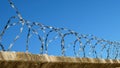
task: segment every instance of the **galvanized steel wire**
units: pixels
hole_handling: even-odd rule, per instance
[[[8,0],[12,8],[15,9],[17,15],[15,16],[10,17],[7,23],[2,31],[1,30],[0,37],[0,46],[2,51],[11,51],[11,49],[14,45],[14,43],[21,37],[21,33],[22,34],[25,27],[23,26],[27,26],[28,30],[27,34],[25,35],[27,35],[26,46],[25,44],[26,48],[26,52],[29,52],[29,47],[30,47],[29,45],[30,39],[33,34],[37,36],[39,40],[41,47],[39,48],[40,50],[40,54],[49,54],[48,51],[48,46],[50,46],[49,44],[53,42],[54,41],[59,38],[60,39],[60,43],[59,43],[61,48],[58,49],[61,49],[61,55],[63,56],[67,56],[66,53],[66,49],[70,47],[74,48],[72,49],[72,53],[73,52],[75,57],[89,57],[96,58],[113,59],[120,59],[120,42],[115,41],[111,41],[99,38],[93,35],[89,34],[80,34],[72,30],[64,28],[58,28],[50,26],[47,26],[42,24],[38,22],[32,22],[27,20],[22,17],[20,13],[11,0]],[[21,29],[20,27],[19,32],[14,39],[13,42],[10,43],[8,49],[5,49],[5,45],[4,45],[1,43],[5,41],[2,41],[2,37],[3,37],[7,29],[8,31],[12,26],[16,26],[17,25],[21,25]],[[68,41],[64,38],[66,37],[67,37],[71,36],[75,38],[77,38],[72,41],[72,43],[65,45],[66,41]],[[51,33],[54,33],[58,34],[49,40],[49,37]],[[18,19],[18,22],[12,23],[11,25],[11,20],[13,20],[14,19]],[[43,31],[41,32],[45,35],[44,36],[40,35],[38,31]],[[40,27],[38,28],[34,28],[35,26]],[[69,47],[66,47],[67,46]]]

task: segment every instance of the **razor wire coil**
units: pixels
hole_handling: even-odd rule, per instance
[[[49,54],[48,51],[48,46],[50,46],[49,44],[53,42],[54,41],[59,38],[60,39],[61,55],[63,56],[67,56],[66,53],[66,49],[70,47],[74,48],[72,50],[74,54],[75,57],[88,57],[92,56],[94,58],[99,58],[112,59],[110,58],[115,59],[120,59],[120,42],[115,41],[111,41],[103,39],[101,39],[93,35],[87,34],[80,34],[72,30],[64,28],[58,28],[50,26],[47,26],[42,24],[38,22],[32,22],[27,20],[22,17],[20,13],[11,0],[8,0],[12,8],[15,9],[17,16],[13,16],[9,18],[7,23],[3,29],[0,34],[0,46],[2,51],[11,51],[11,49],[14,45],[17,40],[21,37],[21,33],[22,34],[25,27],[26,25],[28,29],[26,36],[27,34],[26,43],[26,52],[29,52],[29,47],[30,39],[32,35],[36,35],[37,36],[41,46],[39,49],[40,50],[40,54]],[[4,45],[1,43],[5,41],[2,41],[2,37],[3,37],[7,29],[8,30],[12,27],[17,25],[20,25],[21,26],[19,30],[19,32],[15,37],[12,42],[11,44],[10,42],[8,49],[5,49],[5,45]],[[73,35],[71,36],[76,38],[75,39],[67,45],[65,45],[65,44],[67,40],[65,38],[69,36],[70,36]],[[53,33],[53,32],[57,34],[57,35],[50,39],[49,38],[50,34]],[[18,21],[16,22],[12,22],[14,23],[10,22],[14,19],[18,19]],[[43,36],[41,36],[38,31],[43,31],[41,32],[45,35]],[[40,27],[38,28],[34,28],[35,26]],[[77,50],[78,47],[78,52]],[[104,54],[105,52],[105,56]]]

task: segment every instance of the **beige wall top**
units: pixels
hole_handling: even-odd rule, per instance
[[[111,60],[98,59],[84,58],[80,58],[64,57],[49,56],[47,55],[38,55],[26,53],[16,52],[0,52],[0,68],[111,68],[120,67],[120,60],[112,60],[110,59]]]

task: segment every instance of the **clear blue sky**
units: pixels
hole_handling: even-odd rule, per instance
[[[115,40],[120,41],[120,30],[119,32],[120,26],[120,0],[13,0],[13,1],[24,18],[31,21],[35,21],[40,22],[45,25],[48,25],[56,27],[63,27],[74,30],[75,31],[82,34],[92,34],[100,38],[102,38],[110,40]],[[0,31],[6,23],[8,18],[11,16],[16,15],[15,12],[10,6],[7,0],[0,0]]]

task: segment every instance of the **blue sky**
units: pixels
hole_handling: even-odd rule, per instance
[[[63,27],[74,30],[75,31],[82,34],[92,34],[100,38],[102,38],[110,40],[115,40],[120,41],[120,30],[119,32],[120,26],[120,0],[13,0],[13,1],[24,18],[28,20],[33,21],[41,22],[42,24],[57,27]],[[7,19],[11,16],[16,15],[15,12],[10,6],[7,0],[1,0],[0,3],[0,32],[6,23],[7,21]]]

